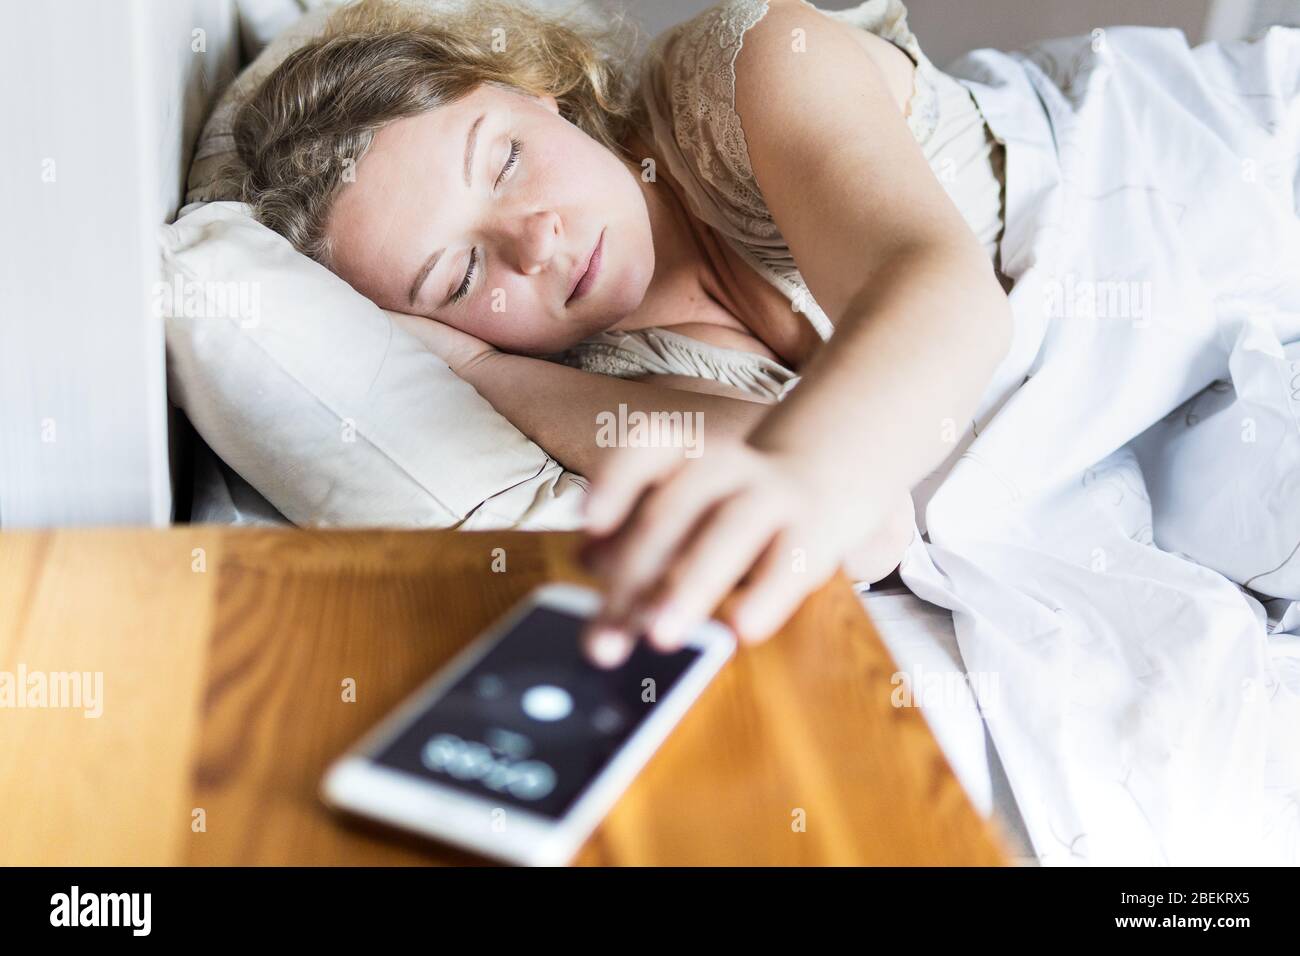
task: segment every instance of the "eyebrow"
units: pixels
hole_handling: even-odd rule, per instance
[[[485,117],[486,113],[480,113],[470,127],[467,133],[463,172],[464,181],[467,188],[472,188],[473,159],[476,147],[479,129]],[[416,298],[425,281],[436,265],[445,249],[439,249],[429,256],[416,275],[408,293],[409,304],[414,306]]]

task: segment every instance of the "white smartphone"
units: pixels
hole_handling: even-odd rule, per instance
[[[735,635],[718,621],[707,621],[680,651],[662,653],[640,641],[624,665],[606,671],[587,662],[578,643],[583,625],[600,607],[599,593],[575,585],[553,584],[537,588],[463,651],[327,771],[321,794],[329,805],[441,840],[496,859],[522,865],[560,865],[568,861],[736,648]]]

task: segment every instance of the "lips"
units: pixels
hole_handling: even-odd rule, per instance
[[[603,239],[606,230],[602,229],[595,245],[574,281],[566,302],[566,306],[586,295],[593,285],[599,273],[603,252]]]

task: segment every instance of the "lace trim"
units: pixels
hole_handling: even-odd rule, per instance
[[[798,381],[799,375],[777,362],[755,353],[709,344],[662,327],[654,327],[629,332],[609,331],[597,334],[550,358],[555,361],[591,372],[626,378],[649,374],[669,374],[688,375],[722,382],[758,395],[779,398],[792,381]]]
[[[552,358],[561,363],[590,372],[621,378],[630,378],[655,372],[641,357],[622,347],[586,340]]]

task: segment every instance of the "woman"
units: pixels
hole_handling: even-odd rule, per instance
[[[584,30],[507,5],[486,2],[436,16],[423,6],[370,1],[336,15],[329,34],[286,59],[242,111],[235,126],[248,199],[260,218],[382,307],[422,318],[408,326],[520,429],[568,468],[594,477],[588,510],[592,566],[607,582],[606,610],[589,635],[592,657],[610,666],[624,659],[641,628],[659,648],[672,648],[739,584],[724,616],[746,640],[767,638],[841,565],[871,581],[893,570],[916,530],[909,491],[952,451],[951,422],[966,422],[1008,346],[1012,317],[993,263],[1002,222],[999,152],[968,93],[929,64],[909,31],[899,0],[872,0],[851,11],[827,15],[802,0],[724,0],[655,40],[635,88]],[[603,448],[593,421],[619,408],[702,414],[707,440],[700,458],[676,449]],[[637,362],[655,348],[674,350],[694,374],[656,374]]]

